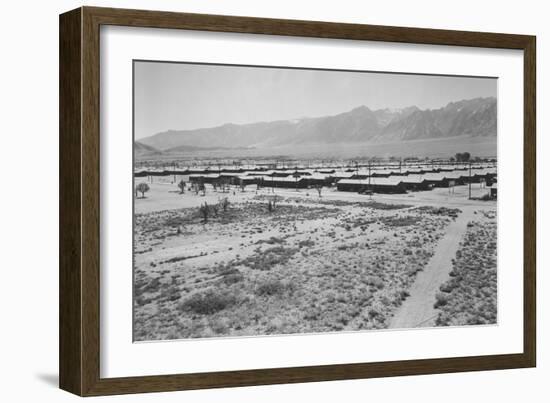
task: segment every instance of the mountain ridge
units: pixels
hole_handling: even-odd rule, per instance
[[[177,151],[177,149],[210,148],[263,148],[284,145],[293,145],[380,142],[443,138],[461,136],[495,136],[497,112],[496,97],[488,97],[451,102],[441,108],[422,110],[415,106],[398,109],[382,109],[372,110],[363,104],[349,111],[327,116],[242,124],[228,123],[215,127],[185,130],[169,130],[139,140],[138,142],[161,152]]]
[[[140,141],[134,141],[134,153],[137,157],[141,157],[154,156],[162,154],[162,152],[154,147],[143,143]]]

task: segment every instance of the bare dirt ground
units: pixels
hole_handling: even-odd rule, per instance
[[[412,308],[416,316],[398,327],[420,326],[425,318],[445,314],[440,324],[456,314],[434,308],[438,287],[449,280],[457,248],[466,231],[468,221],[481,210],[495,211],[496,203],[466,200],[467,186],[457,187],[452,194],[446,189],[400,195],[376,195],[372,197],[326,189],[320,198],[315,190],[274,189],[278,199],[275,210],[268,211],[268,202],[273,196],[271,189],[246,188],[245,192],[233,188],[227,193],[215,192],[207,186],[206,197],[187,192],[181,195],[172,179],[162,179],[149,184],[151,188],[144,198],[135,199],[134,339],[138,341],[196,337],[229,336],[378,329],[394,326],[402,312]],[[205,201],[211,207],[226,196],[230,203],[226,213],[220,209],[205,222],[197,210]],[[474,186],[473,196],[487,192]],[[456,288],[454,295],[457,301],[462,297]],[[450,301],[446,308],[460,309]]]

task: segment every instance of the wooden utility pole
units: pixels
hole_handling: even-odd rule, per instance
[[[371,162],[369,159],[368,168],[368,183],[369,189],[370,191],[371,181]]]
[[[472,179],[471,168],[472,170],[471,165],[471,160],[469,163],[469,199],[471,199],[471,189]]]
[[[373,198],[372,197],[371,180],[371,161],[369,158],[368,165],[368,187],[369,199]]]

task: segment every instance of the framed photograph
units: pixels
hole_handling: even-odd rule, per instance
[[[534,367],[536,362],[535,287],[535,104],[535,36],[84,7],[60,15],[60,388],[84,396]]]

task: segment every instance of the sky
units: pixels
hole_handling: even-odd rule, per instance
[[[242,124],[255,122],[293,119],[333,115],[364,105],[373,110],[387,108],[401,108],[415,105],[421,109],[437,109],[451,102],[478,97],[497,97],[497,80],[493,78],[481,78],[318,70],[306,70],[281,68],[188,64],[181,63],[136,61],[134,67],[135,138],[139,139],[169,130],[180,130],[213,127],[229,123]]]

